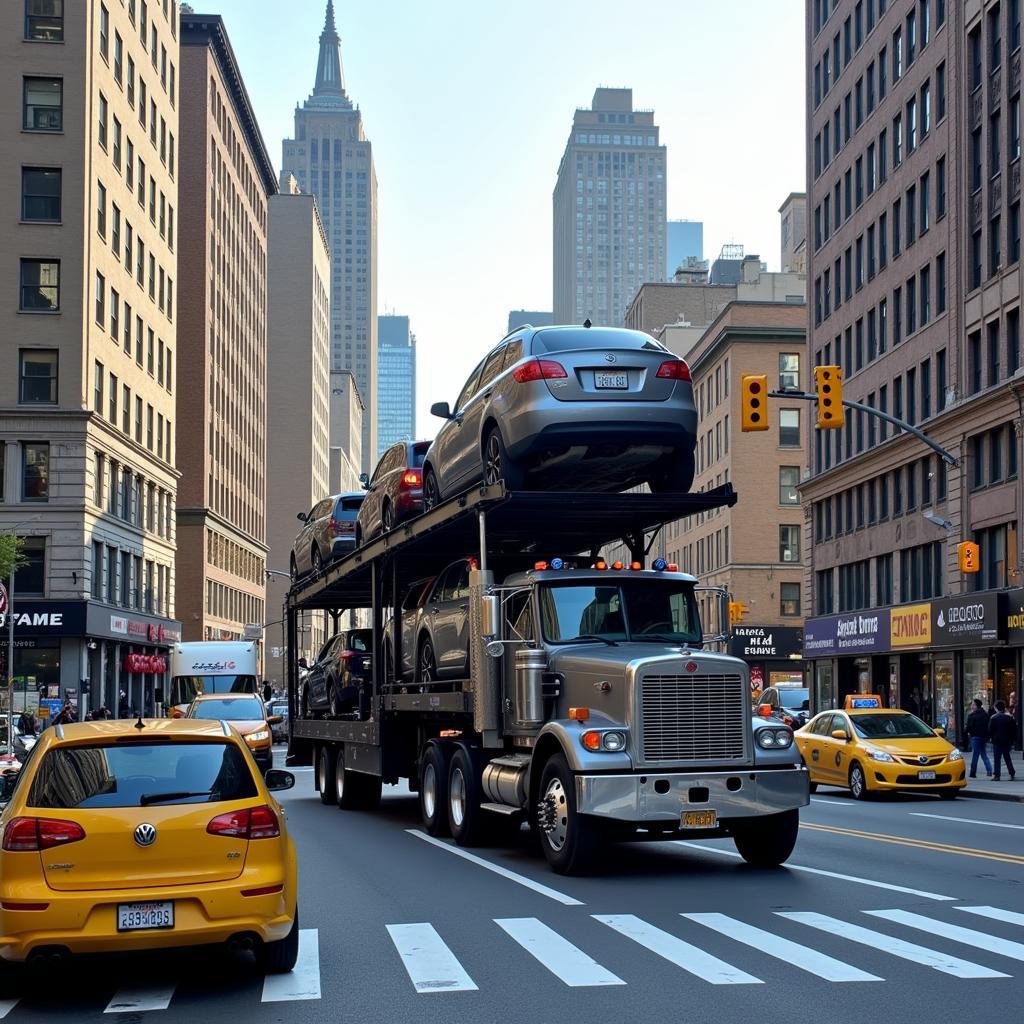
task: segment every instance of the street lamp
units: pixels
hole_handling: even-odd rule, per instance
[[[285,623],[286,617],[282,616],[281,620],[282,644],[281,648],[282,656],[282,684],[285,684],[286,664],[285,656],[286,644],[286,630]],[[265,578],[269,581],[270,577],[275,576],[281,577],[287,579],[291,583],[292,578],[290,573],[284,571],[264,568]],[[264,627],[275,624],[276,622],[264,623]]]
[[[954,523],[949,520],[942,517],[929,510],[922,511],[923,518],[934,525],[946,530],[948,532],[953,532],[956,528]]]
[[[15,568],[13,560],[9,575],[8,590],[8,626],[7,683],[8,697],[7,746],[8,754],[13,754],[13,698],[15,681],[13,664],[15,651],[14,642],[14,590]],[[23,526],[42,518],[41,513],[10,526],[8,531],[16,538],[18,529]]]

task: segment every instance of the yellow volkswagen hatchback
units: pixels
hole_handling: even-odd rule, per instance
[[[269,791],[291,788],[294,776],[274,769],[261,778],[238,733],[222,722],[165,719],[138,721],[100,721],[47,728],[18,776],[0,818],[0,962],[17,963],[45,956],[220,944],[253,949],[268,974],[292,970],[298,952],[297,868],[295,851],[280,806]]]

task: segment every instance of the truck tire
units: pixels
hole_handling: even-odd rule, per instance
[[[757,867],[778,867],[789,858],[795,845],[799,830],[799,814],[797,808],[779,813],[745,820],[735,823],[733,827],[734,842],[739,853],[747,863]]]
[[[335,796],[333,786],[333,782],[335,774],[337,756],[334,748],[327,746],[322,746],[317,749],[316,758],[317,785],[320,801],[326,805],[335,803]]]
[[[598,823],[577,811],[574,779],[563,754],[559,752],[552,755],[545,764],[541,776],[536,813],[538,824],[537,834],[541,847],[550,867],[558,874],[583,874],[591,865],[598,843]]]
[[[432,836],[446,836],[450,834],[447,811],[448,799],[448,781],[450,766],[446,749],[440,743],[427,743],[421,757],[420,772],[419,800],[421,817],[427,833]]]
[[[341,746],[336,759],[334,781],[334,797],[338,807],[345,810],[372,810],[379,802],[381,794],[381,777],[353,771],[345,767],[345,749]]]
[[[481,808],[481,783],[479,773],[473,760],[464,748],[459,748],[452,757],[448,777],[447,817],[451,835],[459,846],[471,846],[479,844],[484,838],[487,823],[484,819],[486,813]]]

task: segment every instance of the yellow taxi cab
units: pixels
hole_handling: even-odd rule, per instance
[[[238,734],[222,722],[142,719],[58,725],[45,730],[17,778],[3,787],[6,804],[0,816],[0,966],[83,953],[100,953],[218,944],[253,950],[268,974],[292,970],[298,953],[297,861],[282,809],[270,792],[295,785],[291,773],[273,770],[264,778],[254,767]]]
[[[858,694],[847,696],[843,710],[822,711],[793,735],[809,774],[812,793],[819,784],[847,787],[856,799],[865,799],[875,792],[903,790],[938,792],[943,799],[953,799],[966,784],[965,767],[961,752],[944,738],[944,729],[933,729],[908,711],[883,708],[879,696]]]
[[[283,721],[279,716],[268,718],[264,704],[257,696],[250,694],[222,694],[197,695],[189,707],[186,718],[192,719],[226,721],[241,735],[263,773],[272,768],[272,725]]]

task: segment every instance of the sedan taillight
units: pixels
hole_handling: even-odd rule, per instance
[[[6,851],[38,851],[65,845],[86,839],[85,830],[76,822],[46,818],[16,817],[5,828],[2,847]]]
[[[513,370],[512,377],[517,383],[524,383],[544,379],[557,379],[566,378],[567,374],[563,366],[555,361],[538,359],[530,359]]]
[[[214,817],[207,825],[207,833],[214,835],[251,840],[278,837],[280,833],[279,821],[270,806],[262,805],[254,808],[232,811]]]
[[[681,359],[676,359],[664,361],[656,374],[657,378],[687,381],[691,381],[691,374],[687,363]]]
[[[404,490],[414,488],[421,488],[423,483],[422,471],[417,468],[415,469],[409,469],[401,476],[400,487]]]

